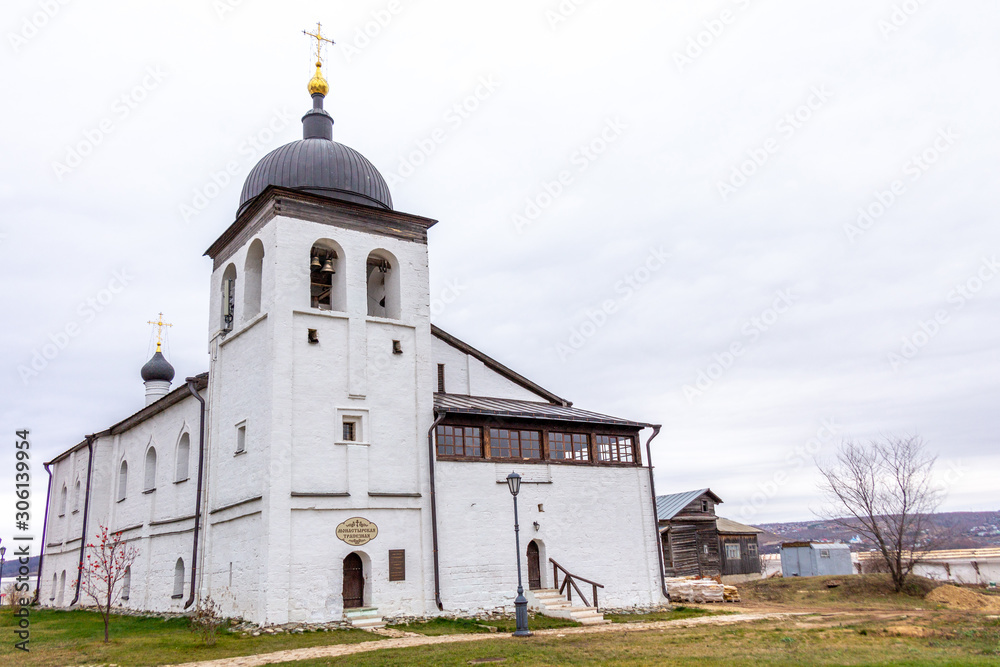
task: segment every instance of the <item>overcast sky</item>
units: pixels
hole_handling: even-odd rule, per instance
[[[843,439],[917,433],[937,453],[947,510],[996,510],[1000,399],[997,126],[1000,5],[989,0],[954,3],[878,0],[813,3],[788,0],[472,2],[419,0],[266,3],[261,0],[181,0],[165,3],[6,0],[1,11],[0,271],[4,280],[0,420],[9,442],[20,427],[32,430],[35,525],[40,533],[46,477],[40,463],[143,407],[139,369],[154,349],[148,321],[162,310],[172,324],[166,351],[180,378],[207,370],[209,260],[202,253],[232,223],[244,177],[265,153],[300,136],[312,58],[303,30],[320,21],[339,45],[327,52],[335,139],[365,154],[389,181],[396,209],[440,220],[429,234],[434,322],[583,408],[664,425],[652,448],[660,494],[710,486],[725,502],[719,514],[748,522],[808,519],[819,505],[812,455],[829,456]],[[0,458],[0,537],[13,533],[13,449]]]

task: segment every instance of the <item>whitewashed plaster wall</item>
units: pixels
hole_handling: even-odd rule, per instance
[[[525,477],[518,498],[524,588],[528,589],[526,555],[527,543],[536,539],[540,544],[542,587],[552,587],[552,568],[547,559],[551,557],[574,574],[604,584],[598,595],[601,606],[627,607],[660,604],[660,584],[647,469],[639,468],[549,464],[486,463],[437,461],[440,548],[444,602],[447,610],[466,611],[512,605],[517,583],[513,523],[513,501],[504,478],[513,470]],[[589,587],[580,586],[590,599]]]
[[[123,606],[154,611],[179,610],[184,602],[173,599],[173,568],[178,557],[184,558],[187,582],[192,550],[199,403],[192,397],[188,397],[121,434],[98,438],[93,442],[94,462],[87,533],[87,542],[94,542],[102,524],[112,532],[123,531],[123,538],[139,552],[131,570],[131,592]],[[42,588],[40,598],[43,604],[50,603],[53,572],[67,571],[67,589],[62,606],[68,606],[74,597],[69,584],[77,579],[86,475],[87,448],[82,448],[52,466],[54,479],[79,473],[82,481],[79,513],[73,515],[72,533],[62,530],[62,546],[55,542],[53,532],[49,532],[41,582]],[[177,445],[182,434],[194,432],[190,454],[188,480],[175,480]],[[151,444],[157,452],[154,490],[144,489],[146,453]],[[119,469],[124,459],[129,465],[125,500],[118,500]],[[58,505],[50,508],[50,519],[58,530],[65,518],[58,517]],[[81,595],[81,604],[93,604],[88,597]]]
[[[219,330],[223,276],[229,263],[237,267],[235,328],[231,333],[215,338],[211,376],[213,439],[212,507],[261,495],[261,564],[263,571],[259,608],[249,614],[253,621],[272,623],[286,622],[290,611],[302,612],[290,588],[289,566],[297,549],[311,549],[294,538],[292,513],[302,496],[319,495],[323,503],[352,508],[352,515],[383,503],[383,493],[423,494],[427,468],[421,446],[432,419],[429,316],[429,286],[426,245],[358,230],[277,216],[255,235],[264,245],[261,314],[248,320],[241,313],[245,283],[240,277],[251,238],[214,272],[212,292],[213,334]],[[338,278],[346,282],[346,309],[340,313],[310,308],[309,265],[311,248],[317,241],[330,239],[338,246]],[[399,286],[400,318],[394,319],[367,316],[367,259],[374,250],[388,257]],[[222,454],[227,431],[243,418],[247,419],[248,470],[230,475]],[[343,444],[341,421],[346,414],[361,421],[360,444]],[[421,501],[408,500],[414,507],[418,532],[428,527]],[[306,567],[305,578],[323,575],[330,564],[324,561]],[[329,531],[320,538],[317,547],[345,546]],[[417,545],[407,553],[414,565],[428,559]],[[258,444],[259,459],[251,459],[251,433],[267,441]],[[316,329],[319,344],[308,344],[308,329]],[[222,537],[213,526],[210,545],[212,550]],[[401,344],[401,354],[393,353],[393,340]]]
[[[548,401],[542,397],[488,368],[480,361],[439,338],[433,336],[432,347],[436,374],[437,364],[445,364],[445,391],[451,394],[533,401]]]

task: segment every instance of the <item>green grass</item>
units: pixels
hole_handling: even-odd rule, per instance
[[[489,633],[494,631],[489,628],[496,628],[495,632],[504,633],[512,633],[515,628],[515,621],[511,619],[494,619],[487,621],[483,621],[471,619],[456,619],[436,618],[432,620],[387,626],[394,629],[431,636],[458,634]],[[529,628],[533,630],[570,627],[579,627],[579,623],[565,619],[536,615],[529,620]]]
[[[590,634],[570,634],[563,637],[537,635],[526,639],[501,638],[485,641],[387,650],[350,656],[290,663],[291,667],[412,667],[469,664],[473,661],[503,660],[502,665],[596,665],[622,667],[654,665],[772,665],[782,666],[847,665],[971,666],[1000,664],[1000,625],[968,614],[918,621],[931,624],[941,636],[921,638],[898,636],[887,630],[897,623],[859,620],[844,626],[825,626],[821,616],[808,617],[813,621],[761,622],[731,626],[704,626],[632,632],[622,625],[619,631]]]
[[[605,613],[604,618],[615,623],[629,623],[663,621],[670,621],[705,616],[733,613],[726,611],[719,611],[681,606],[678,606],[669,611],[660,612],[629,614],[613,614]]]
[[[245,637],[220,629],[216,646],[206,647],[190,629],[187,618],[162,619],[146,617],[114,616],[110,626],[110,644],[103,644],[103,620],[96,612],[32,609],[30,619],[30,653],[15,650],[13,633],[16,620],[8,609],[0,613],[0,665],[16,665],[20,667],[50,667],[87,664],[116,664],[133,667],[222,658],[321,645],[354,643],[376,640],[380,637],[358,630],[345,630],[252,637]]]

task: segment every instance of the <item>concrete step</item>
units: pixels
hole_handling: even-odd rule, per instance
[[[377,608],[371,607],[359,608],[348,609],[344,611],[344,619],[353,627],[366,630],[379,629],[386,626]]]
[[[603,618],[603,615],[601,615],[597,618],[590,618],[574,619],[582,625],[599,625],[608,624],[612,622]]]
[[[541,589],[526,592],[530,608],[543,615],[568,619],[586,625],[593,625],[609,623],[595,607],[587,606],[576,606],[556,589]]]

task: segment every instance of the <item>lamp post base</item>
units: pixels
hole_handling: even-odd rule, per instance
[[[533,635],[528,629],[528,619],[527,600],[520,591],[515,601],[515,613],[516,629],[511,635],[517,637],[528,637]]]

